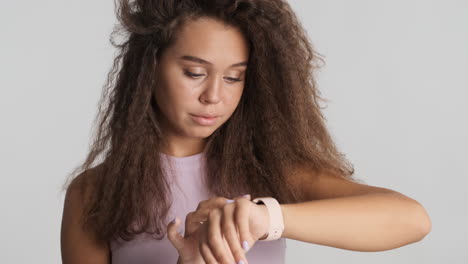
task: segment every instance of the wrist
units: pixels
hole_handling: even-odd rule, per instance
[[[204,264],[205,262],[201,260],[183,260],[180,256],[180,254],[177,260],[177,264]]]
[[[259,240],[265,240],[267,241],[276,240],[282,237],[282,234],[284,230],[284,222],[283,218],[281,205],[279,203],[275,198],[271,197],[261,197],[253,200],[254,203],[259,204],[264,204],[267,210],[268,214],[267,220],[269,218],[268,225],[268,229],[266,238],[262,238]],[[265,223],[261,226],[264,227]]]
[[[258,206],[261,208],[262,214],[266,220],[262,226],[263,227],[261,230],[259,240],[265,240],[268,235],[269,228],[270,224],[270,218],[269,214],[268,209],[265,204],[259,204]]]

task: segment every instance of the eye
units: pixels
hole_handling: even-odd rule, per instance
[[[196,74],[188,71],[184,71],[184,74],[188,76],[193,78],[197,77],[204,76],[204,74]]]
[[[185,70],[184,73],[185,75],[195,79],[197,79],[197,77],[200,77],[206,75],[204,74],[196,74]],[[238,82],[242,81],[242,80],[238,78],[227,77],[225,78],[232,82]]]
[[[243,80],[237,78],[233,78],[227,77],[227,79],[233,82],[239,82]]]

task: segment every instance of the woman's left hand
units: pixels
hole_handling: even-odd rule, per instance
[[[258,205],[252,202],[249,194],[247,197],[243,196],[235,198],[234,202],[226,204],[223,208],[217,208],[210,211],[209,216],[205,223],[202,225],[199,248],[204,261],[209,264],[214,263],[239,263],[247,264],[246,252],[254,245],[257,240],[265,235],[269,226],[269,216],[268,211],[265,205]],[[232,257],[236,258],[233,261]]]

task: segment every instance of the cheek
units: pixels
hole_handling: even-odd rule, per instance
[[[169,80],[171,80],[169,84],[172,95],[176,97],[177,98],[185,98],[183,99],[191,98],[195,97],[197,92],[202,87],[198,87],[194,81],[189,79],[190,78],[185,77],[180,73],[174,71],[171,76],[173,77]]]
[[[166,100],[174,107],[178,109],[182,108],[188,104],[193,100],[196,91],[196,87],[193,87],[193,83],[191,83],[189,79],[185,78],[182,75],[180,71],[177,67],[172,67],[168,66],[164,76],[166,90],[165,92],[166,94],[164,100]]]
[[[224,100],[224,111],[225,115],[224,115],[222,123],[223,123],[230,119],[232,115],[238,106],[240,99],[242,95],[242,91],[236,90],[225,94],[226,98]]]
[[[196,90],[193,86],[193,84],[188,83],[181,80],[173,80],[167,87],[166,96],[165,100],[166,100],[174,107],[178,109],[182,109],[182,110],[193,103],[194,99],[196,99]]]
[[[230,96],[227,98],[229,98],[226,103],[231,111],[232,112],[235,110],[241,98],[243,91],[243,87],[237,89],[232,91],[228,96]]]
[[[175,91],[173,92],[173,96],[172,100],[171,100],[179,113],[180,114],[187,114],[187,111],[191,111],[193,109],[192,105],[196,104],[197,96],[195,93],[196,91],[191,87],[187,85],[186,86],[182,86],[176,87]]]
[[[157,102],[159,107],[165,116],[170,120],[178,122],[183,118],[183,116],[187,110],[190,100],[187,96],[183,89],[180,89],[180,87],[175,86],[176,84],[172,82],[171,86],[164,87],[164,90],[157,92]]]

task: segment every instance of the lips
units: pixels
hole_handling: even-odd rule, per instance
[[[220,115],[212,114],[192,114],[195,116],[207,118],[214,118],[219,116]]]
[[[199,125],[204,126],[210,126],[215,125],[218,119],[219,118],[215,115],[209,114],[207,115],[212,117],[207,117],[194,115],[190,115],[192,116],[192,120]]]

